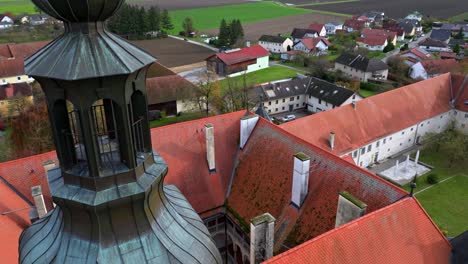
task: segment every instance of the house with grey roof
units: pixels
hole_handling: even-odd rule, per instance
[[[256,87],[257,96],[262,99],[263,111],[269,115],[287,112],[292,112],[305,109],[309,112],[314,113],[320,112],[335,108],[362,99],[358,94],[351,90],[315,77],[296,77],[298,78],[287,79],[263,84]]]
[[[296,43],[300,41],[302,39],[308,37],[319,37],[319,32],[313,29],[298,28],[294,28],[291,34],[292,39],[294,43]]]
[[[294,44],[292,40],[290,38],[286,37],[270,35],[262,35],[259,40],[258,44],[267,50],[272,53],[283,53],[291,50]]]
[[[388,65],[382,61],[378,59],[372,58],[370,59],[362,55],[358,55],[348,54],[343,54],[335,60],[335,70],[339,70],[352,79],[359,80],[363,82],[367,82],[369,80],[386,80],[388,75]]]
[[[428,38],[423,41],[419,43],[418,44],[419,47],[426,50],[426,51],[433,52],[442,52],[440,51],[446,52],[450,52],[452,51],[447,43],[437,40],[429,38]]]
[[[430,36],[431,39],[440,41],[444,42],[448,44],[450,39],[451,39],[451,32],[450,30],[442,29],[434,29],[436,30],[432,30],[432,32]]]

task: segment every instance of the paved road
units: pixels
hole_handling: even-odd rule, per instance
[[[187,40],[181,37],[176,36],[172,35],[167,36],[174,39],[176,39],[180,40],[185,41],[192,44],[204,47],[213,51],[217,52],[219,51],[218,49],[213,47],[209,45],[194,41],[187,39]]]

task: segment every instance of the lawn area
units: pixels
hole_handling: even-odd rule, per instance
[[[153,128],[183,122],[202,118],[206,117],[204,113],[197,112],[193,112],[195,113],[183,113],[179,116],[170,117],[162,118],[159,120],[151,121],[150,123],[150,127]]]
[[[447,230],[449,236],[456,236],[468,229],[468,180],[468,176],[461,176],[461,175],[450,179],[435,186],[434,187],[416,195],[416,197],[441,230]]]
[[[194,23],[194,27],[198,30],[205,30],[218,28],[223,18],[227,20],[240,19],[242,23],[253,22],[288,16],[292,16],[301,14],[310,13],[311,11],[304,9],[286,6],[276,2],[267,1],[265,2],[260,2],[231,5],[213,7],[179,10],[171,11],[170,14],[173,23],[175,27],[172,33],[176,34],[182,30],[182,21],[187,17],[191,17]]]
[[[272,81],[290,78],[297,76],[298,71],[291,69],[279,66],[273,66],[266,69],[261,70],[253,72],[246,74],[247,85],[254,85]],[[244,76],[238,76],[229,79],[229,81],[236,83],[242,83]],[[224,79],[220,81],[220,85],[222,89],[227,86],[228,80]]]
[[[368,97],[372,96],[376,94],[376,92],[368,90],[362,89],[360,89],[359,94],[363,97],[365,98]]]
[[[11,12],[13,15],[28,14],[32,14],[37,13],[34,7],[34,6],[30,0],[0,0],[0,14],[7,12]],[[127,4],[129,2],[137,2],[142,0],[127,0]]]
[[[386,55],[387,54],[381,51],[370,51],[367,57],[370,58],[383,59]]]
[[[465,13],[462,13],[458,15],[452,17],[448,19],[450,23],[451,22],[460,22],[466,20],[468,20],[468,12],[463,12]]]

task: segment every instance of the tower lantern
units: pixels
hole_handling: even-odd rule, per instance
[[[157,153],[152,150],[149,126],[145,85],[147,69],[155,60],[151,55],[106,30],[105,21],[123,4],[125,0],[32,0],[40,9],[64,23],[65,30],[63,34],[25,61],[26,72],[40,83],[46,97],[60,167],[48,172],[49,185],[56,208],[23,232],[20,241],[20,263],[193,263],[221,263],[221,258],[205,226],[194,220],[199,217],[175,186],[165,186],[162,181],[167,171],[167,165]],[[179,215],[182,208],[193,212]]]

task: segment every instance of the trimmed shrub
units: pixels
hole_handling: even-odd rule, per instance
[[[431,174],[429,175],[428,175],[427,179],[427,183],[432,184],[430,185],[434,184],[437,184],[439,182],[438,175],[436,174]]]

